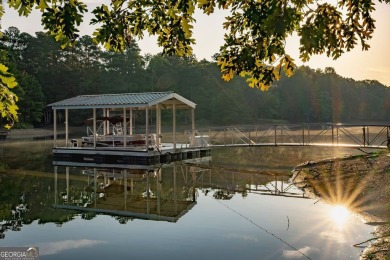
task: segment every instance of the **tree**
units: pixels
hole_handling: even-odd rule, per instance
[[[18,28],[14,27],[11,27],[4,32],[4,36],[0,40],[0,48],[7,58],[3,57],[0,61],[7,65],[14,74],[19,86],[12,91],[18,96],[18,117],[20,126],[27,124],[28,125],[40,123],[44,106],[44,95],[42,92],[41,86],[34,76],[28,73],[25,56],[25,52],[32,37],[27,34],[21,34]],[[35,64],[30,63],[29,66],[34,66]],[[22,73],[19,69],[23,69]]]
[[[2,126],[8,129],[11,128],[14,122],[18,120],[17,109],[18,111],[18,107],[15,102],[18,101],[18,96],[11,90],[18,85],[17,84],[16,80],[12,73],[9,72],[9,65],[14,64],[12,55],[10,55],[7,49],[1,41],[0,46],[0,99],[0,112],[1,114],[0,119],[5,119],[4,121],[0,120]],[[0,14],[1,12],[1,5],[0,7]],[[8,66],[4,65],[8,63]]]
[[[109,48],[121,51],[132,38],[142,38],[145,32],[152,35],[157,35],[159,45],[163,47],[163,53],[181,56],[193,54],[191,45],[195,43],[192,32],[193,15],[196,7],[210,15],[217,8],[230,10],[231,15],[227,17],[223,27],[229,31],[225,36],[225,42],[217,56],[217,60],[225,80],[230,80],[236,74],[246,77],[250,86],[265,90],[271,85],[273,81],[279,79],[282,70],[289,76],[293,73],[295,66],[293,59],[285,52],[285,39],[295,31],[301,37],[300,58],[304,61],[308,61],[311,55],[324,53],[336,59],[344,52],[356,47],[358,38],[364,51],[369,48],[367,42],[371,37],[375,27],[371,14],[374,9],[374,4],[372,0],[338,0],[338,6],[306,0],[265,0],[261,1],[221,0],[184,0],[168,1],[146,0],[142,1],[120,0],[111,2],[110,6],[102,5],[94,10],[95,17],[91,23],[102,25],[95,31],[95,40]],[[339,7],[345,7],[347,11],[345,16],[339,11]],[[389,4],[390,0],[378,0]]]
[[[61,99],[70,97],[71,95],[67,95],[67,92],[72,91],[62,86],[69,86],[68,81],[76,80],[73,75],[71,76],[62,74],[64,71],[68,71],[68,64],[66,58],[69,58],[69,49],[62,50],[60,44],[53,39],[50,35],[42,32],[37,32],[35,37],[28,35],[23,36],[26,46],[22,53],[22,59],[19,65],[19,70],[24,71],[36,77],[41,85],[46,96],[47,103],[54,102]],[[29,86],[24,86],[25,88]]]
[[[19,97],[19,103],[20,121],[26,124],[32,124],[36,125],[41,123],[42,115],[43,117],[44,101],[44,94],[42,93],[42,89],[40,85],[34,76],[23,74],[15,74],[19,83],[20,87],[15,90]]]
[[[10,90],[17,86],[17,83],[14,76],[8,72],[8,67],[0,63],[0,80],[1,78],[0,87],[0,109],[1,117],[6,119],[6,123],[4,125],[5,128],[11,128],[14,122],[18,120],[17,112],[18,108],[16,104],[18,97]]]
[[[310,0],[264,0],[260,1],[222,0],[175,0],[171,1],[149,0],[114,0],[108,5],[103,4],[91,11],[95,16],[90,22],[99,26],[94,33],[94,41],[103,45],[108,49],[123,51],[135,39],[141,39],[146,34],[158,36],[158,44],[163,47],[163,54],[175,54],[179,56],[192,56],[192,46],[195,42],[192,31],[194,20],[193,16],[196,8],[209,15],[213,13],[216,8],[229,10],[231,15],[227,16],[223,27],[229,31],[225,36],[225,42],[216,56],[224,80],[228,81],[236,75],[246,77],[249,86],[266,90],[274,80],[280,79],[282,69],[288,77],[295,71],[294,61],[285,50],[286,38],[294,32],[300,36],[300,58],[304,61],[309,60],[311,55],[324,53],[336,59],[345,52],[355,47],[359,42],[363,50],[370,48],[367,42],[372,36],[375,27],[374,20],[371,16],[374,6],[374,0],[338,0],[336,6],[329,3]],[[8,0],[7,4],[24,16],[29,15],[34,7],[42,13],[42,25],[65,47],[75,44],[78,34],[78,28],[88,7],[80,0],[34,1]],[[0,109],[2,116],[16,117],[15,95],[8,93],[16,83],[5,67],[1,66],[2,86],[6,101],[11,100],[11,108],[5,101]],[[347,10],[345,15],[338,10],[343,7]],[[5,11],[0,4],[0,18]],[[379,0],[379,2],[390,3],[390,0]]]
[[[280,77],[281,69],[290,76],[295,68],[293,60],[285,51],[285,39],[295,31],[301,37],[300,58],[306,62],[311,55],[324,53],[336,59],[344,52],[354,48],[359,40],[364,51],[369,48],[367,42],[372,36],[375,26],[371,13],[374,9],[374,0],[338,0],[336,6],[326,2],[323,3],[311,0],[265,0],[261,1],[221,0],[178,0],[170,1],[148,0],[116,0],[107,5],[103,4],[92,11],[95,16],[90,23],[99,25],[94,34],[94,40],[107,48],[122,51],[135,38],[143,38],[145,33],[158,36],[158,44],[163,47],[163,53],[181,56],[188,56],[192,54],[192,46],[195,42],[192,31],[194,21],[193,17],[196,7],[210,16],[216,8],[229,10],[230,14],[223,25],[229,31],[225,36],[225,43],[221,48],[217,58],[224,80],[230,80],[236,74],[247,77],[250,86],[264,90]],[[42,22],[45,28],[65,45],[71,45],[78,35],[77,26],[82,22],[84,13],[88,10],[82,1],[31,1],[11,0],[7,3],[22,15],[28,15],[34,7],[42,11]],[[347,9],[345,16],[338,10],[343,7]],[[390,0],[379,0],[389,4]]]
[[[63,42],[63,47],[70,45],[78,36],[78,29],[75,27],[79,26],[82,20],[82,15],[87,9],[85,4],[79,1],[57,1],[48,2],[43,0],[35,1],[27,1],[14,0],[7,2],[10,7],[18,10],[19,15],[28,16],[34,7],[38,9],[42,12],[42,22],[45,28],[53,35],[55,35],[56,40]],[[7,122],[4,127],[8,128],[12,127],[13,123],[19,119],[17,113],[18,107],[15,103],[18,99],[17,95],[11,91],[18,83],[17,83],[13,74],[8,71],[8,67],[1,63],[0,66],[0,108],[1,118],[5,118]],[[0,20],[4,13],[3,2],[0,3]],[[0,32],[0,39],[4,34]]]

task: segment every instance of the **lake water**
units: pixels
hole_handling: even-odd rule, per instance
[[[325,148],[219,148],[212,151],[212,157],[198,164],[176,163],[143,170],[119,169],[100,169],[74,167],[52,166],[50,141],[32,141],[19,143],[1,142],[0,189],[0,213],[1,233],[0,246],[38,246],[41,259],[267,259],[358,259],[362,249],[352,246],[370,238],[373,227],[366,225],[354,214],[342,211],[335,205],[329,205],[317,200],[308,199],[306,195],[288,182],[293,166],[305,161],[351,154],[356,150],[340,150]]]

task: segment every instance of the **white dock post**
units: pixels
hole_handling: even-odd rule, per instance
[[[94,148],[96,148],[96,108],[93,108],[93,130],[94,140],[93,138],[94,142]]]
[[[57,111],[55,108],[53,111],[54,115],[53,113],[53,120],[54,122],[53,121],[54,133],[54,147],[57,147]]]
[[[69,167],[66,167],[66,188],[67,186],[66,190],[67,196],[67,202],[65,203],[69,204],[69,197],[70,199],[69,194]]]
[[[127,179],[127,170],[124,170],[123,175],[124,173],[124,209],[126,212],[127,208],[127,193],[128,195],[127,186],[128,185],[127,182],[128,182]]]
[[[150,214],[150,204],[149,200],[150,198],[150,194],[149,189],[150,191],[150,185],[149,172],[147,172],[146,177],[147,177],[146,194],[147,203],[146,208],[147,214]]]
[[[94,168],[94,194],[97,194],[97,170],[98,169]],[[94,201],[94,208],[96,208],[97,200],[97,198],[95,198]]]
[[[174,208],[174,212],[177,212],[178,209],[177,198],[176,181],[176,166],[173,166],[173,192]]]
[[[160,141],[161,127],[160,112],[160,108],[158,104],[156,104],[156,144],[158,148],[160,145]]]
[[[68,137],[69,139],[68,131],[69,127],[68,129],[68,122],[69,124],[68,117],[68,109],[65,109],[65,141],[66,145],[64,146],[68,147]]]
[[[176,148],[176,105],[177,104],[173,103],[173,147],[175,151]]]
[[[194,147],[195,145],[195,109],[193,108],[191,108],[191,125],[192,129],[191,134],[191,147]]]
[[[105,123],[106,127],[106,134],[110,134],[111,130],[110,129],[110,121],[108,120],[107,119]],[[109,109],[106,109],[106,117],[109,118]]]
[[[162,182],[161,169],[163,168],[159,168],[157,171],[157,203],[157,214],[160,215],[161,213],[161,203],[162,187]]]
[[[129,125],[129,134],[132,135],[133,133],[133,113],[132,108],[130,108],[130,112],[129,119],[130,120]]]
[[[106,123],[103,123],[103,135],[106,135],[107,133],[107,127]],[[106,108],[103,108],[103,117],[104,119],[107,115],[106,114]]]
[[[126,141],[127,143],[126,136],[127,135],[126,131],[127,133],[126,128],[126,109],[124,106],[123,111],[123,132],[124,146],[126,149]]]
[[[57,180],[58,176],[57,177],[58,170],[58,166],[54,166],[54,192],[55,196],[54,203],[56,206],[58,203],[58,189],[57,184],[58,178]]]
[[[146,128],[145,133],[146,134],[145,139],[146,150],[147,149],[148,149],[149,133],[149,111],[147,107],[146,108],[146,126],[145,124]]]

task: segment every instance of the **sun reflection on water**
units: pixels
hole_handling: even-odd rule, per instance
[[[351,214],[347,207],[345,205],[337,204],[339,205],[334,205],[332,206],[330,211],[329,214],[333,223],[340,229],[343,229],[348,222],[350,218]]]

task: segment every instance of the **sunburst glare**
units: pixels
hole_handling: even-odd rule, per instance
[[[345,226],[348,221],[348,220],[350,217],[350,212],[346,206],[344,205],[333,205],[329,213],[330,216],[332,221],[334,222],[337,227],[341,229]]]

